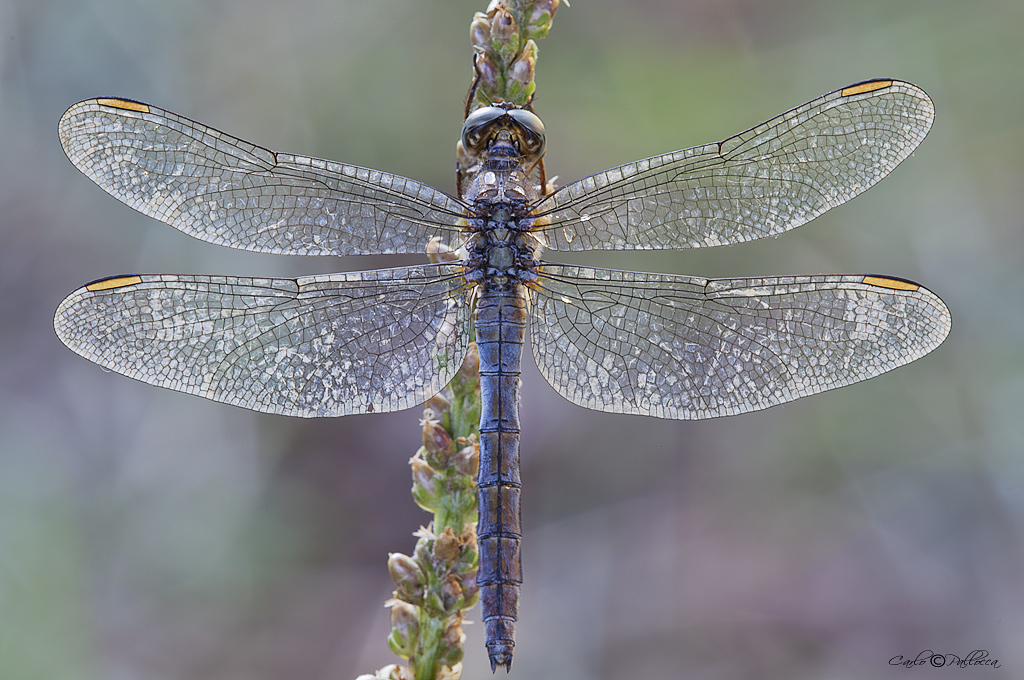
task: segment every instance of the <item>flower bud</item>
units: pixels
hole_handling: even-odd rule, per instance
[[[466,637],[461,627],[462,621],[461,615],[455,615],[448,623],[442,635],[441,642],[442,651],[441,656],[442,663],[448,666],[453,666],[462,660],[464,651],[464,646]]]
[[[406,667],[395,664],[390,664],[383,667],[373,674],[364,674],[357,677],[356,680],[415,680],[410,669]]]
[[[418,505],[429,512],[434,512],[437,504],[439,491],[436,471],[422,458],[426,450],[422,448],[410,461],[413,481],[412,494]]]
[[[418,607],[399,601],[392,600],[390,604],[391,608],[391,631],[386,641],[394,653],[405,658],[410,658],[415,648],[415,643],[419,632]]]
[[[483,52],[478,52],[475,58],[475,67],[476,71],[479,76],[478,87],[481,91],[484,101],[491,101],[498,98],[497,94],[501,91],[503,80],[500,70],[489,55]]]
[[[452,446],[451,436],[438,420],[434,418],[432,410],[428,414],[425,410],[424,417],[421,421],[423,446],[429,459],[443,462],[451,452]]]
[[[487,15],[478,11],[474,16],[471,25],[471,45],[485,50],[489,45],[490,41],[490,22]]]
[[[431,549],[434,537],[434,534],[427,529],[421,528],[420,532],[416,532],[421,540],[418,540],[414,549],[414,559],[419,564],[430,565],[433,556]]]
[[[537,45],[533,40],[529,40],[526,44],[522,53],[513,63],[509,73],[509,81],[520,83],[524,90],[534,81],[537,52]]]
[[[471,342],[467,348],[467,352],[459,372],[460,375],[467,378],[476,379],[479,377],[479,352],[477,342]]]
[[[419,611],[417,607],[400,601],[391,601],[391,627],[400,629],[405,632],[410,632],[414,637],[418,632],[418,617]]]
[[[451,621],[447,624],[441,638],[447,643],[452,644],[460,644],[466,640],[461,626],[462,620],[462,616],[453,616]]]
[[[462,595],[464,599],[463,608],[468,608],[475,605],[479,592],[479,586],[477,582],[477,570],[473,569],[464,576],[461,581]]]
[[[504,6],[498,7],[491,20],[491,48],[497,53],[500,62],[507,66],[517,54],[520,44],[517,24],[511,12]]]
[[[443,607],[443,611],[448,612],[456,611],[461,608],[464,602],[464,595],[462,586],[459,579],[454,574],[449,574],[445,578],[441,585],[441,600]]]
[[[457,472],[475,479],[477,477],[479,469],[479,456],[480,454],[478,441],[472,441],[471,443],[457,452],[453,458],[453,465]]]
[[[446,526],[441,533],[435,540],[433,549],[435,558],[443,564],[447,564],[452,562],[459,556],[460,546],[459,540],[450,526]]]
[[[538,0],[534,5],[530,13],[523,31],[524,36],[529,39],[539,39],[545,37],[552,25],[554,15],[557,10],[559,4],[559,0]]]
[[[442,660],[442,666],[438,674],[437,680],[462,680],[463,665],[461,661],[453,664],[451,666],[445,665]]]
[[[479,557],[477,537],[475,527],[471,525],[460,537],[461,550],[458,558],[451,567],[451,572],[460,578],[465,598],[469,601],[476,595],[476,581],[479,562]]]
[[[477,550],[478,546],[478,537],[474,526],[467,526],[467,527],[460,536],[460,542],[464,549],[465,549],[463,554],[472,556]]]
[[[491,38],[493,42],[501,43],[517,37],[518,33],[518,27],[514,17],[510,10],[503,3],[495,7],[493,14],[489,11]]]
[[[426,582],[425,576],[419,566],[412,558],[400,553],[390,553],[388,561],[388,570],[396,586],[395,596],[400,600],[412,604],[421,604],[423,589]]]

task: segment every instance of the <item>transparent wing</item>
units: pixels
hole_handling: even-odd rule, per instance
[[[920,144],[932,124],[935,109],[927,95],[913,84],[892,80],[875,80],[854,85],[824,95],[725,141],[670,153],[613,168],[568,185],[539,202],[534,211],[549,248],[562,251],[694,248],[731,244],[776,235],[800,225],[859,194],[887,175]]]
[[[924,356],[940,344],[950,331],[950,312],[936,295],[917,284],[887,277],[856,275],[800,276],[711,280],[685,276],[639,273],[545,264],[539,277],[531,286],[531,341],[536,362],[547,381],[568,401],[599,411],[638,414],[675,419],[701,419],[753,411],[873,377]]]
[[[147,383],[262,412],[308,417],[316,417],[399,410],[419,404],[446,386],[462,363],[469,338],[470,304],[458,266],[444,264],[284,279],[219,276],[155,275],[126,276],[98,281],[72,292],[57,308],[54,325],[60,339],[73,351],[106,368]]]
[[[428,240],[436,235],[451,247],[458,243],[464,208],[457,200],[434,188],[396,175],[325,160],[270,151],[154,106],[118,99],[91,99],[74,104],[59,121],[59,136],[69,159],[86,175],[114,197],[141,212],[204,241],[257,252],[311,255],[339,255],[396,253],[422,253]]]

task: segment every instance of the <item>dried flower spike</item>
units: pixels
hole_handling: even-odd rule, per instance
[[[519,106],[527,105],[535,90],[534,76],[537,50],[536,40],[546,36],[551,27],[560,0],[493,0],[485,13],[476,13],[470,27],[471,41],[476,51],[475,62],[476,78],[466,113],[495,102],[509,102]]]

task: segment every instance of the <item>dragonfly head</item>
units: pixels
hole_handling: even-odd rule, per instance
[[[519,155],[527,161],[538,160],[543,154],[546,142],[543,122],[532,112],[507,103],[478,108],[465,120],[462,132],[462,143],[465,150],[476,157],[489,150],[498,142],[512,144]]]

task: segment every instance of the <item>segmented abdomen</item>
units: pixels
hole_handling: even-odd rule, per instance
[[[480,555],[478,580],[487,647],[493,669],[498,665],[510,666],[514,648],[521,573],[520,544],[519,399],[520,369],[525,333],[525,304],[521,286],[515,285],[512,290],[490,291],[485,283],[481,288],[476,315],[476,330],[480,361],[481,414],[480,432],[479,517],[478,531]]]

